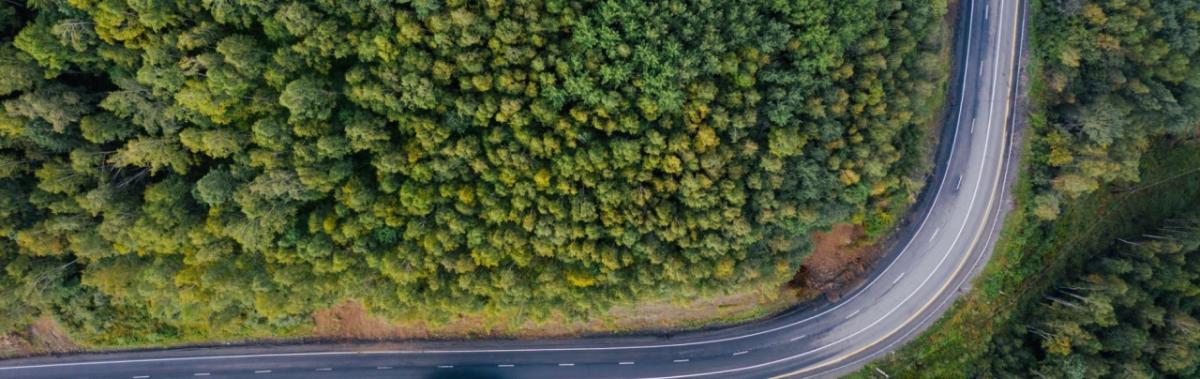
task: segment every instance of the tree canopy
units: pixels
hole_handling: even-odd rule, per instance
[[[986,363],[996,377],[1115,378],[1195,377],[1200,370],[1200,282],[1200,225],[1192,220],[1176,222],[1138,242],[1117,243],[1109,251],[1098,253],[1076,277],[1063,280],[1056,290],[1044,296],[1044,301],[1026,314],[1012,332],[1003,334],[993,342],[992,354]]]
[[[1134,182],[1138,179],[1138,161],[1154,137],[1166,135],[1194,136],[1200,121],[1200,3],[1192,1],[1114,0],[1051,0],[1040,2],[1034,19],[1035,51],[1041,72],[1039,87],[1044,114],[1034,119],[1039,136],[1034,145],[1039,169],[1036,181],[1048,189],[1037,200],[1037,215],[1051,219],[1058,214],[1058,205],[1063,197],[1072,199],[1098,188],[1100,184],[1117,181]]]
[[[29,0],[0,2],[0,245],[2,321],[13,323],[49,311],[96,341],[128,338],[131,330],[194,336],[303,325],[312,311],[352,297],[379,314],[398,317],[415,312],[440,317],[501,307],[519,308],[535,319],[558,309],[575,315],[601,311],[611,303],[670,293],[699,294],[784,283],[808,252],[807,231],[837,222],[885,217],[889,204],[908,196],[914,185],[907,180],[924,123],[933,119],[928,99],[939,94],[942,1],[888,0],[820,1],[404,1],[315,1]]]

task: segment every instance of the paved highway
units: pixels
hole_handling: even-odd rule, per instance
[[[956,47],[956,67],[948,122],[943,135],[936,173],[911,222],[899,232],[899,242],[865,285],[839,302],[794,310],[769,319],[727,328],[662,336],[641,336],[546,340],[433,341],[381,345],[315,345],[190,349],[35,358],[0,362],[0,378],[298,378],[707,378],[828,377],[847,373],[910,339],[940,315],[989,254],[1007,203],[1004,197],[1013,160],[1011,126],[1024,20],[1023,0],[962,0]]]

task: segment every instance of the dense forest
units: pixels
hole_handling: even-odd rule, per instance
[[[1035,124],[1039,130],[1034,149],[1038,167],[1036,180],[1048,189],[1036,199],[1038,216],[1053,219],[1060,212],[1060,202],[1097,189],[1101,183],[1138,181],[1138,160],[1154,138],[1166,135],[1193,135],[1200,124],[1200,1],[1140,0],[1041,0],[1034,16],[1035,60],[1041,71],[1038,86],[1044,92]]]
[[[1043,303],[1017,322],[1011,333],[1004,334],[995,340],[986,367],[990,366],[993,376],[1001,378],[1138,378],[1193,377],[1200,373],[1200,221],[1189,218],[1175,221],[1134,241],[1120,241],[1106,252],[1095,255],[1085,269],[1072,278],[1064,280],[1055,290],[1044,295]]]
[[[1043,188],[1030,205],[1036,218],[1053,219],[1059,214],[1061,206],[1108,183],[1114,192],[1138,191],[1140,159],[1150,146],[1169,146],[1163,141],[1193,139],[1200,125],[1200,1],[1053,0],[1040,2],[1034,18],[1037,61],[1040,70],[1034,140],[1033,182]],[[1179,214],[1183,217],[1133,240],[1115,238],[1107,251],[1084,251],[1060,259],[1066,262],[1081,262],[1082,268],[1068,265],[1050,273],[1051,288],[1046,293],[1031,293],[1007,327],[992,338],[987,355],[974,365],[991,377],[1121,378],[1196,377],[1200,372],[1200,230],[1195,210],[1188,207],[1146,217]],[[1168,180],[1195,174],[1195,167],[1180,166]],[[1136,220],[1117,221],[1133,225]]]
[[[0,264],[0,331],[11,330],[39,314],[54,316],[85,342],[102,343],[152,338],[240,335],[249,330],[282,330],[307,324],[312,311],[352,298],[383,317],[450,318],[459,313],[516,307],[534,321],[556,311],[590,315],[615,303],[668,294],[701,295],[740,288],[777,286],[789,279],[809,249],[806,232],[844,221],[887,226],[898,203],[908,202],[920,180],[910,180],[944,72],[939,56],[944,2],[919,0],[789,1],[490,1],[30,0],[0,2]]]

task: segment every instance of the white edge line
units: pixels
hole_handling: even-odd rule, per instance
[[[866,362],[873,359],[906,339],[921,328],[913,328],[903,334],[897,339],[884,346],[882,350],[826,371],[828,373],[835,372],[848,367]],[[1002,205],[1006,197],[1003,189],[1007,188],[1009,172],[1013,164],[1012,159],[1008,159],[1012,151],[1006,151],[1004,155],[1003,170],[1000,187],[1001,191],[998,203]],[[989,229],[989,234],[984,246],[990,245],[995,236],[995,228],[1001,224],[1000,219],[1001,212],[996,212],[992,217],[992,224]],[[985,254],[979,254],[967,272],[968,274],[977,270]],[[1024,37],[1018,41],[1017,54],[1013,59],[1018,61],[1023,54]],[[942,308],[951,300],[957,298],[956,296],[948,296],[939,303],[937,308]],[[928,314],[916,325],[922,325],[930,321],[934,314]],[[1026,16],[1020,12],[1025,0],[1018,0],[1017,16]],[[1025,29],[1027,17],[1021,17],[1020,36]],[[970,279],[972,275],[965,275],[959,282],[958,287],[960,287]],[[1006,137],[1008,146],[1012,147],[1013,133],[1007,133]],[[1004,126],[1007,130],[1009,114],[1005,115],[1006,121]],[[1015,85],[1016,77],[1009,85]],[[1020,68],[1018,65],[1018,73]]]
[[[798,354],[763,363],[749,366],[720,370],[716,371],[668,376],[653,378],[656,379],[664,379],[683,378],[721,374],[743,371],[755,368],[768,366],[804,356],[820,351],[841,342],[858,335],[885,319],[897,309],[915,295],[915,291],[906,296],[897,306],[890,310],[879,319],[862,329],[838,340],[824,346]],[[932,277],[949,256],[949,254],[945,254],[934,269],[917,288],[923,287]],[[982,183],[982,178],[976,182],[975,190],[973,194],[971,203],[972,205],[976,202],[974,200],[978,193],[979,188]],[[957,244],[959,238],[966,225],[964,223],[959,232],[955,240],[951,245],[952,247]],[[968,27],[968,59],[969,57],[969,46],[970,36],[974,28]],[[987,155],[986,153],[988,145],[987,140],[991,135],[985,135],[985,150],[983,156]],[[995,80],[993,80],[992,86],[993,100],[995,89]],[[998,43],[995,50],[998,57],[999,44]],[[965,84],[962,91],[965,95]],[[785,375],[794,375],[794,373],[784,374]],[[944,185],[945,176],[943,176],[943,183]],[[952,147],[951,157],[952,155],[954,144]],[[1004,0],[1001,0],[1001,4],[1003,5]],[[962,103],[960,99],[960,110]],[[969,21],[974,19],[969,17]],[[969,58],[966,63],[969,64]],[[988,119],[994,119],[992,116]],[[989,120],[989,129],[991,124]],[[1005,150],[1005,154],[1009,153]],[[993,78],[996,76],[993,73]],[[1006,160],[1001,160],[1002,163]]]
[[[876,353],[837,367],[828,372],[833,372],[874,359],[880,353]],[[902,335],[899,339],[895,340],[884,347],[883,351],[887,350],[899,343],[905,340],[918,329],[912,329]],[[993,223],[990,229],[988,239],[985,245],[990,244],[995,234],[994,231],[998,224],[999,212],[993,216]],[[1002,181],[1002,188],[1006,188],[1009,170],[1012,165],[1011,159],[1005,161],[1004,175]],[[984,255],[980,254],[972,265],[972,269],[968,272],[972,272],[978,269]],[[1024,39],[1023,37],[1019,43],[1017,56],[1013,59],[1019,59],[1023,55]],[[1024,31],[1026,26],[1027,15],[1021,19],[1021,30]],[[954,297],[948,297],[939,304],[939,308],[942,307]],[[924,324],[928,322],[932,315],[927,315],[919,324]],[[1013,137],[1011,132],[1007,137],[1011,147]],[[970,275],[960,280],[960,286],[966,282]],[[1003,192],[1001,194],[1000,203],[1003,204],[1005,196]]]

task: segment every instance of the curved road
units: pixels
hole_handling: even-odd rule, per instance
[[[915,209],[923,214],[900,232],[902,244],[858,291],[836,303],[789,312],[770,319],[722,329],[663,336],[605,337],[538,341],[508,340],[415,342],[385,345],[316,345],[174,350],[35,358],[0,362],[0,378],[174,378],[193,377],[252,378],[473,378],[703,378],[826,377],[847,373],[912,338],[943,312],[988,255],[1006,206],[1004,198],[1012,160],[1010,133],[1023,29],[1024,0],[962,0],[956,50],[956,69],[950,113],[942,144],[934,185]]]

